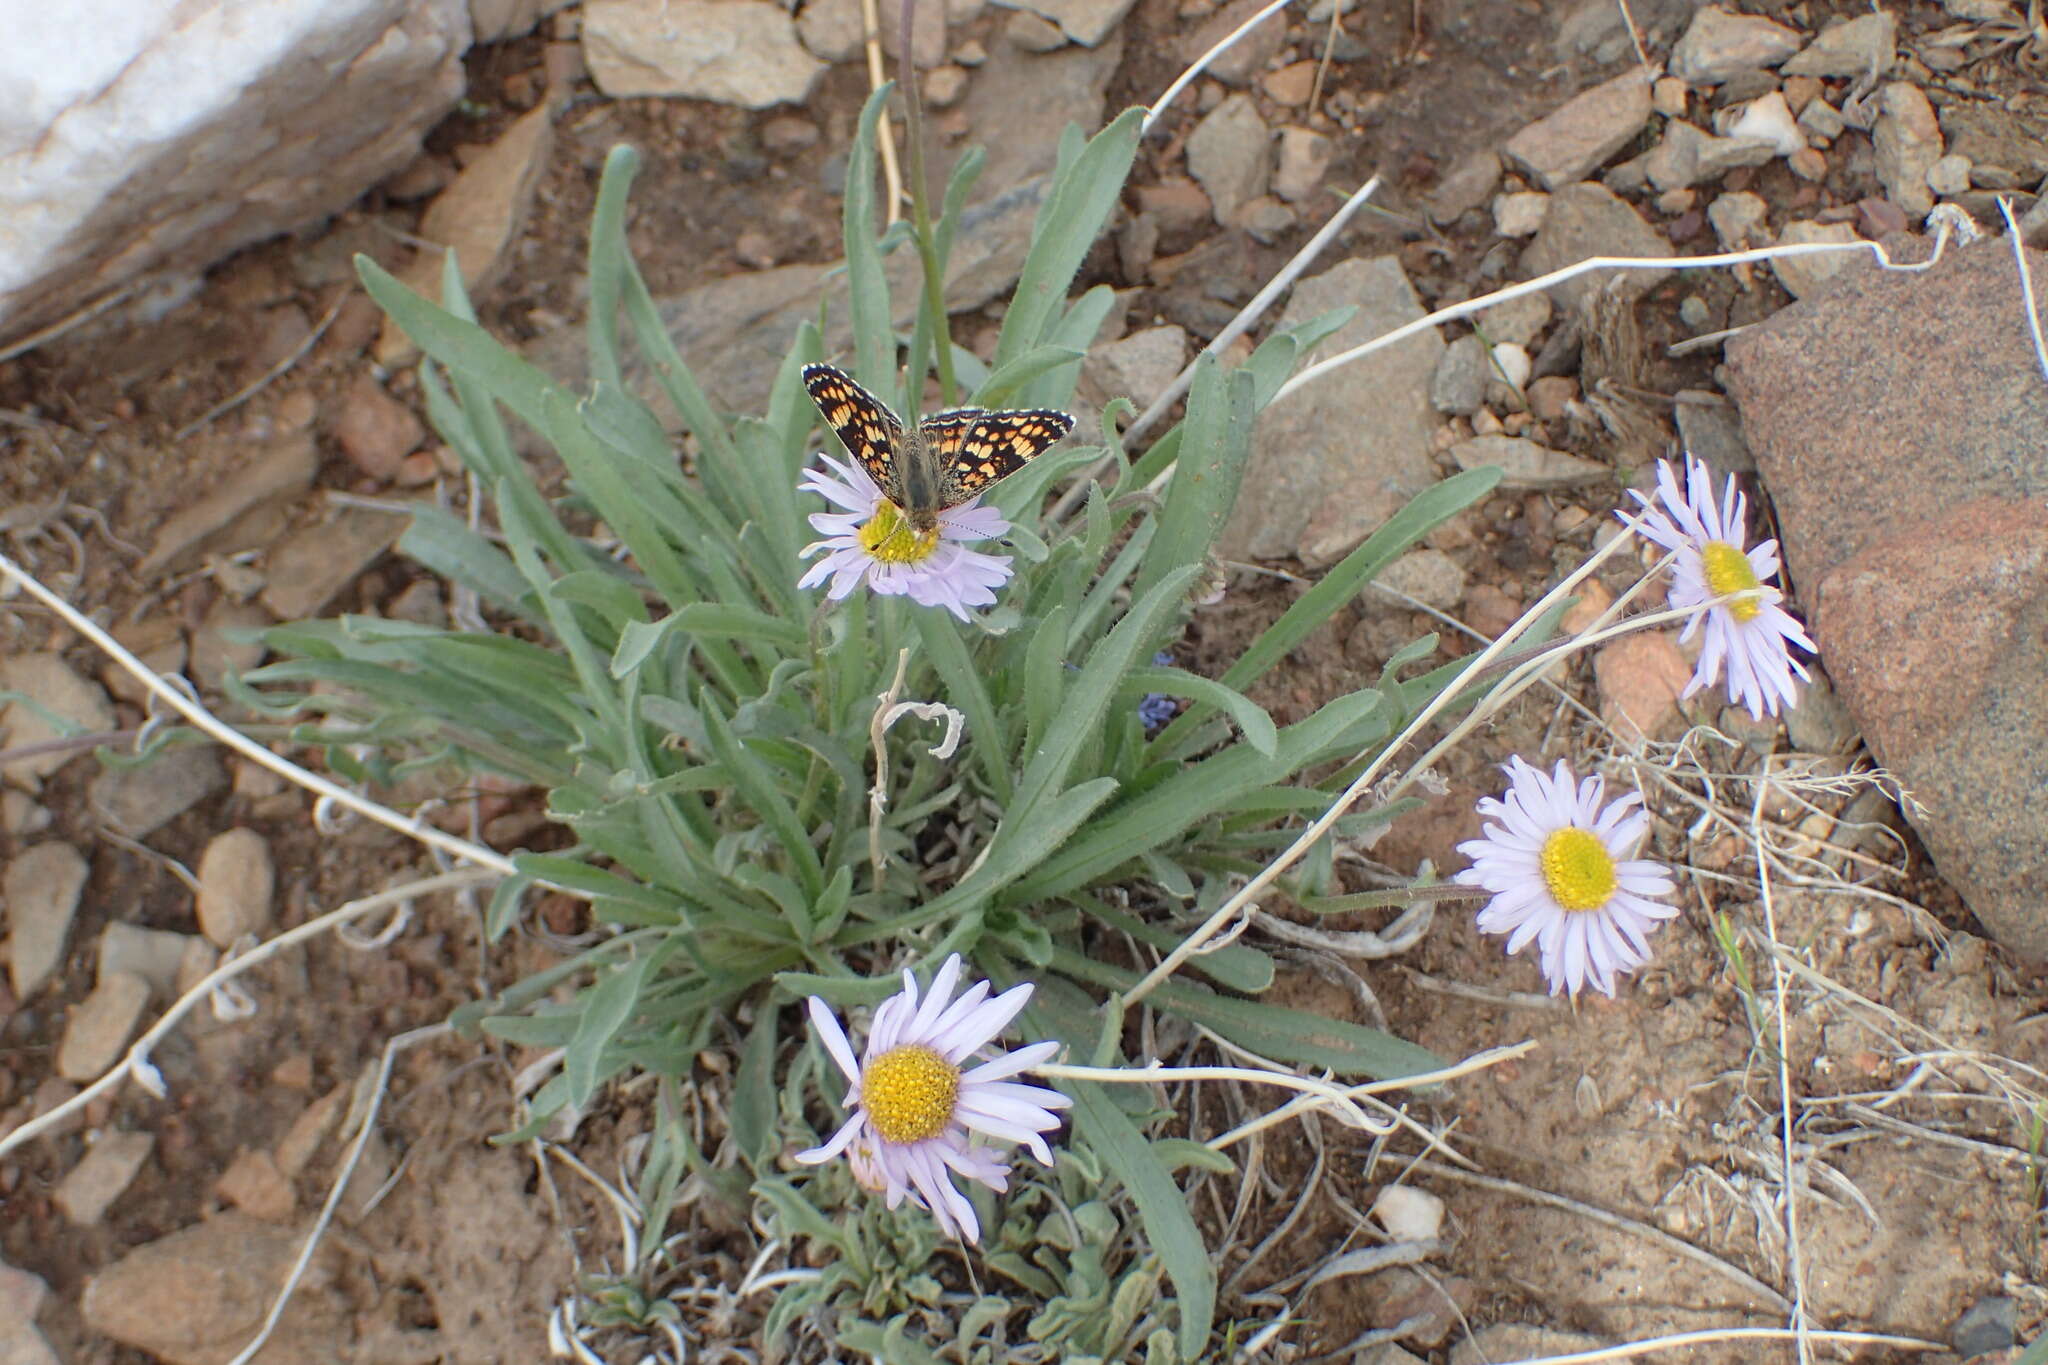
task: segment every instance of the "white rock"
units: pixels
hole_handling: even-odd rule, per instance
[[[96,1080],[119,1056],[128,1043],[150,996],[150,984],[139,976],[123,971],[104,976],[91,994],[71,1012],[56,1054],[56,1070],[62,1078],[79,1082]]]
[[[96,1224],[111,1204],[134,1179],[153,1149],[155,1137],[148,1133],[115,1131],[102,1134],[76,1168],[69,1172],[54,1191],[54,1201],[72,1223],[83,1228]]]
[[[244,933],[260,934],[270,926],[275,878],[270,850],[262,836],[250,828],[235,828],[217,835],[208,843],[198,866],[197,916],[203,933],[217,947],[228,948]]]
[[[592,78],[610,96],[673,95],[757,109],[804,100],[824,66],[799,45],[791,17],[776,5],[757,0],[588,0],[583,11],[583,45]]]
[[[1728,137],[1769,143],[1779,156],[1789,156],[1807,147],[1806,140],[1782,92],[1774,90],[1748,103],[1723,131]]]
[[[1371,1211],[1396,1242],[1424,1241],[1436,1237],[1441,1229],[1445,1211],[1444,1200],[1426,1191],[1403,1185],[1385,1187],[1375,1200]]]
[[[1285,127],[1280,130],[1278,142],[1279,165],[1272,182],[1272,191],[1280,198],[1296,204],[1308,201],[1320,186],[1334,155],[1335,145],[1329,137],[1305,128]]]
[[[1876,175],[1890,199],[1914,221],[1922,217],[1934,206],[1926,175],[1944,153],[1942,130],[1929,100],[1921,88],[1906,82],[1891,82],[1880,93],[1880,112],[1872,133]]]
[[[1526,349],[1518,343],[1503,342],[1493,346],[1490,353],[1492,377],[1505,382],[1510,387],[1519,391],[1526,387],[1533,368],[1533,361]]]
[[[1010,7],[1030,10],[1055,23],[1069,40],[1090,47],[1097,46],[1115,30],[1136,0],[997,0]]]
[[[1509,490],[1534,490],[1569,487],[1610,480],[1614,472],[1609,466],[1549,448],[1533,440],[1498,434],[1475,436],[1451,448],[1450,455],[1463,470],[1495,466],[1502,470],[1501,488]]]
[[[1550,323],[1555,307],[1547,293],[1536,292],[1488,307],[1477,316],[1475,323],[1490,342],[1513,342],[1526,347],[1536,339]]]
[[[97,0],[91,5],[13,6],[0,60],[0,280],[0,337],[29,333],[147,273],[193,271],[255,241],[289,231],[337,212],[417,156],[423,135],[453,105],[465,86],[461,58],[472,36],[467,0]]]

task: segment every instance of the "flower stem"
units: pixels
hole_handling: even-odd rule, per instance
[[[940,259],[930,213],[925,156],[925,131],[911,38],[917,0],[903,0],[898,62],[899,86],[905,102],[906,132],[913,231],[922,263],[926,311],[932,330],[943,409],[955,405],[957,389],[944,296],[943,266]],[[914,374],[908,378],[909,402],[914,417],[922,377]]]

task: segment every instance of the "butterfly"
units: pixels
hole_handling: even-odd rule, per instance
[[[895,413],[846,373],[828,364],[810,364],[801,371],[802,382],[825,421],[854,460],[858,462],[919,534],[935,531],[940,512],[965,502],[1043,453],[1071,431],[1075,419],[1067,413],[1043,409],[1015,410],[956,409],[925,416],[908,432]]]

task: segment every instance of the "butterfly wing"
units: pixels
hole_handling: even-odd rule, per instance
[[[1067,435],[1075,424],[1072,415],[1052,410],[1012,410],[986,411],[969,409],[936,414],[920,424],[921,433],[938,466],[941,507],[951,507],[963,503],[1019,469]]]
[[[810,364],[801,371],[801,381],[825,421],[845,449],[893,502],[903,505],[902,472],[899,463],[904,428],[891,410],[845,372],[827,364]]]

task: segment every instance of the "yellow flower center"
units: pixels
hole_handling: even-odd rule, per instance
[[[1557,904],[1566,911],[1592,911],[1604,905],[1615,892],[1617,885],[1616,864],[1598,837],[1591,831],[1574,826],[1558,829],[1545,840],[1540,856],[1540,868],[1546,887]]]
[[[862,549],[873,559],[886,563],[916,564],[928,559],[936,549],[939,539],[937,528],[922,532],[917,531],[894,503],[882,499],[870,520],[862,526],[858,534]]]
[[[904,1044],[881,1055],[864,1066],[861,1085],[863,1106],[875,1131],[888,1143],[911,1144],[940,1136],[953,1116],[962,1073],[932,1048],[919,1044]]]
[[[1717,595],[1758,589],[1761,585],[1747,557],[1737,546],[1721,541],[1709,541],[1701,549],[1702,566],[1708,587]],[[1738,623],[1749,623],[1760,614],[1763,604],[1761,598],[1753,596],[1738,599],[1726,607]]]

